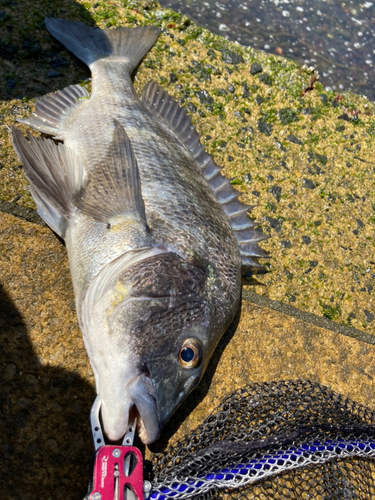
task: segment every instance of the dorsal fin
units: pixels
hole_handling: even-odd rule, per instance
[[[82,187],[83,171],[73,151],[62,144],[56,145],[54,141],[41,138],[36,138],[27,132],[28,141],[16,127],[12,127],[11,135],[14,147],[24,167],[25,174],[31,185],[30,190],[36,202],[39,214],[54,231],[64,238],[66,227],[74,208],[73,199],[74,194]]]
[[[109,156],[90,171],[87,184],[83,191],[77,198],[77,207],[84,213],[92,217],[98,222],[109,223],[115,216],[122,216],[136,218],[142,222],[145,229],[147,227],[144,202],[142,197],[141,184],[137,163],[130,140],[124,128],[118,120],[114,120],[115,126]]]
[[[36,100],[36,112],[31,114],[30,117],[18,121],[30,126],[35,129],[46,134],[52,135],[56,138],[61,138],[61,124],[65,116],[78,104],[80,99],[89,97],[87,90],[79,85],[72,85],[60,90],[48,94]]]
[[[268,253],[263,250],[256,243],[269,237],[255,230],[256,223],[248,217],[247,212],[253,207],[238,201],[240,193],[231,185],[229,180],[220,173],[221,168],[214,161],[212,156],[206,153],[200,141],[200,136],[191,122],[190,115],[164,90],[157,83],[150,81],[144,88],[142,94],[142,101],[158,119],[162,120],[169,129],[189,151],[214,193],[229,218],[239,244],[244,267],[262,267],[251,258],[269,257]]]

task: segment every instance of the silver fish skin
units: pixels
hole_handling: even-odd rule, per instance
[[[203,149],[188,116],[166,92],[152,82],[147,85],[140,100],[134,91],[131,74],[158,37],[159,29],[152,26],[101,31],[76,23],[50,18],[45,21],[51,34],[91,68],[92,76],[92,95],[76,84],[37,100],[36,112],[23,122],[62,141],[58,146],[50,139],[35,138],[28,133],[28,141],[16,127],[12,132],[13,145],[23,164],[40,216],[65,240],[74,288],[78,319],[95,377],[97,392],[100,396],[104,431],[110,440],[120,439],[126,431],[131,411],[138,417],[138,432],[143,442],[149,444],[157,439],[162,428],[175,410],[200,381],[216,345],[233,319],[239,304],[241,287],[241,252],[244,265],[258,265],[251,258],[267,256],[256,244],[263,237],[254,230],[254,224],[247,216],[248,207],[237,200],[238,194],[221,174],[211,158]]]

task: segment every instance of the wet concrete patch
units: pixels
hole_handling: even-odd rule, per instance
[[[173,0],[162,0],[163,7],[170,7],[187,15],[199,24],[234,41],[274,54],[283,55],[304,64],[317,67],[321,75],[323,84],[335,91],[347,90],[367,95],[372,102],[375,98],[373,83],[374,77],[374,54],[371,42],[374,34],[372,27],[374,22],[375,12],[374,2],[339,3],[316,0],[297,0],[280,2],[276,0],[236,0],[229,2],[223,2],[200,0],[191,1]]]
[[[17,204],[12,202],[0,201],[0,212],[7,214],[12,215],[20,219],[40,225],[44,227],[48,227],[44,221],[38,214],[35,210]]]

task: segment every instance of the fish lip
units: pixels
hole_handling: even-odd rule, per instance
[[[150,417],[148,418],[146,424],[138,405],[134,404],[133,409],[134,407],[136,412],[137,418],[137,424],[136,429],[139,437],[143,443],[147,445],[150,444],[158,439],[160,435],[160,425],[158,417],[157,408],[157,403],[155,398],[152,398],[154,403],[155,413],[153,416],[151,413],[151,418],[152,422],[150,424]]]
[[[123,400],[114,404],[113,398],[104,397],[105,395],[99,393],[102,402],[101,409],[102,420],[105,434],[110,441],[118,441],[122,439],[128,428],[130,419],[137,416],[137,431],[141,440],[145,444],[149,444],[156,440],[160,434],[160,428],[157,408],[157,404],[151,379],[145,374],[140,374],[132,378],[125,386],[123,392]]]

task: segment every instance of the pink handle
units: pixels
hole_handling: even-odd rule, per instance
[[[141,453],[138,448],[129,446],[121,446],[105,445],[98,449],[95,456],[95,462],[93,474],[93,487],[88,500],[127,500],[124,492],[126,488],[132,489],[138,500],[144,500],[143,489],[143,458]]]

